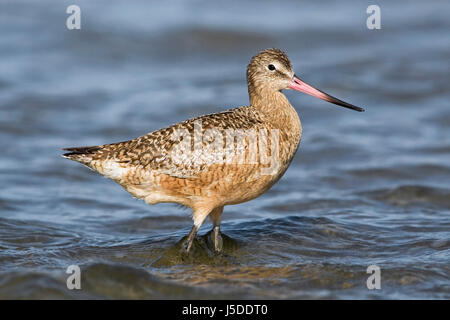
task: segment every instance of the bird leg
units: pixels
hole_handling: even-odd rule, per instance
[[[197,209],[194,209],[193,216],[194,224],[189,234],[186,242],[184,246],[185,253],[189,253],[190,250],[194,240],[195,240],[197,233],[201,226],[204,220],[208,215],[211,211],[212,210],[206,207],[201,207]]]
[[[191,230],[188,236],[187,240],[184,245],[184,249],[187,254],[189,252],[193,242],[196,237],[198,229],[198,228],[194,223],[194,225]]]
[[[214,225],[213,232],[210,234],[213,234],[212,240],[214,244],[215,251],[217,252],[221,251],[222,247],[222,239],[220,235],[220,219],[223,211],[223,207],[212,209],[202,208],[194,211],[193,216],[194,221],[194,225],[191,230],[184,245],[184,251],[188,254],[196,237],[197,233],[205,218],[209,215]]]
[[[218,253],[222,251],[223,245],[223,240],[220,234],[220,223],[223,210],[223,206],[215,209],[211,212],[209,216],[213,223],[213,228],[211,231],[210,235],[210,239],[212,242],[214,246],[214,250]]]
[[[220,226],[214,226],[212,232],[212,237],[214,245],[214,251],[218,253],[222,251],[223,245],[223,240],[220,234]]]

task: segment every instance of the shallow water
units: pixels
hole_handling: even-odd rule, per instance
[[[0,298],[354,298],[450,298],[450,88],[448,77],[450,50],[448,4],[441,1],[381,1],[382,30],[368,31],[365,24],[367,3],[321,1],[302,4],[288,0],[281,7],[271,2],[248,1],[214,5],[207,1],[173,1],[154,4],[142,0],[111,5],[109,1],[77,1],[82,11],[82,30],[70,31],[65,28],[67,1],[13,1],[0,3],[0,182]],[[208,246],[209,222],[203,226],[191,256],[180,254],[180,243],[191,227],[190,212],[172,205],[149,206],[131,197],[120,186],[61,156],[60,147],[102,144],[132,138],[187,118],[248,103],[244,69],[252,55],[266,47],[279,47],[287,51],[299,76],[334,95],[367,109],[363,114],[339,108],[295,92],[286,93],[300,114],[304,129],[300,149],[284,177],[262,197],[247,203],[225,208],[223,219],[224,254],[214,256]],[[82,290],[67,290],[65,268],[77,263],[82,270]],[[381,268],[381,290],[367,290],[367,266],[375,264]]]

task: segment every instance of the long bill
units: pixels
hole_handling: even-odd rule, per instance
[[[294,75],[294,76],[289,85],[289,88],[295,90],[302,92],[321,99],[328,102],[344,107],[357,111],[361,112],[366,111],[362,108],[353,105],[338,99],[324,92],[313,87],[300,79]]]

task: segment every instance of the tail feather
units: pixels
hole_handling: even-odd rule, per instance
[[[61,149],[69,152],[63,154],[62,156],[68,159],[77,161],[84,162],[89,159],[89,155],[93,154],[97,151],[101,149],[101,146],[89,146],[87,147],[75,147],[65,148]]]

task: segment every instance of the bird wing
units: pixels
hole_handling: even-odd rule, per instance
[[[221,112],[202,116],[184,121],[156,131],[151,132],[132,140],[104,145],[63,149],[70,152],[63,154],[66,158],[80,162],[92,168],[91,162],[113,162],[125,166],[143,168],[147,170],[156,170],[161,173],[178,178],[194,178],[207,167],[207,161],[204,161],[205,154],[195,154],[195,150],[189,159],[178,159],[182,161],[174,160],[174,151],[179,151],[186,147],[181,144],[184,139],[179,139],[180,132],[188,133],[192,138],[196,126],[200,125],[202,135],[209,129],[214,129],[224,135],[226,130],[230,129],[241,130],[263,128],[263,122],[259,115],[250,107],[241,107]],[[202,146],[204,147],[209,143],[202,139]],[[195,137],[190,142],[192,148],[194,145]]]

